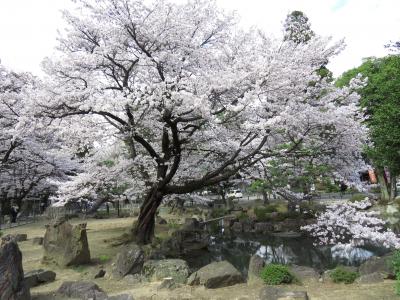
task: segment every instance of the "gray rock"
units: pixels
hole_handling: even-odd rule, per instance
[[[177,259],[165,259],[163,260],[149,260],[144,263],[143,268],[143,275],[151,281],[157,281],[162,280],[165,278],[171,278],[177,283],[185,283],[187,278],[189,274],[189,268],[185,260]]]
[[[32,240],[32,244],[35,245],[43,245],[44,238],[42,237],[34,237]]]
[[[393,255],[389,254],[382,257],[372,257],[359,266],[359,271],[360,275],[365,275],[378,272],[385,275],[385,277],[390,278],[394,278],[395,274],[392,265],[392,256]]]
[[[197,285],[203,285],[207,288],[217,288],[221,287],[230,286],[239,283],[243,283],[244,279],[242,275],[233,265],[226,261],[222,261],[220,262],[214,262],[210,264],[203,267],[197,271],[192,274],[188,279],[187,284],[192,286]]]
[[[253,229],[254,225],[252,221],[248,220],[243,220],[245,221],[241,221],[243,230],[243,232],[247,233],[253,231]]]
[[[46,231],[43,244],[44,246],[44,253],[43,262],[54,262],[61,266],[66,266],[90,263],[90,254],[86,231],[86,223],[84,223],[73,226],[65,220],[60,220],[46,225]]]
[[[57,291],[57,294],[67,297],[87,300],[91,299],[100,300],[107,300],[108,298],[107,294],[96,284],[92,282],[82,281],[69,281],[61,283],[62,284]]]
[[[18,245],[16,241],[10,237],[9,239],[4,239],[1,244],[0,249],[0,299],[7,299],[31,300],[29,288],[26,283],[24,279],[24,274],[22,266],[22,255],[19,249]]]
[[[254,254],[250,259],[248,271],[248,281],[261,281],[260,277],[260,273],[264,266],[265,266],[265,262],[263,258],[256,254]]]
[[[109,295],[108,300],[134,300],[133,296],[129,294],[121,294],[119,295],[110,296]]]
[[[48,270],[38,269],[39,270],[34,270],[26,273],[25,276],[25,280],[27,284],[29,287],[33,287],[46,283],[54,281],[56,277],[56,273],[52,271]]]
[[[105,270],[101,269],[96,273],[97,274],[93,277],[96,279],[99,278],[103,278],[105,276],[106,272]]]
[[[302,282],[305,281],[319,281],[320,276],[318,272],[314,269],[310,267],[294,265],[293,265],[289,267],[290,272],[299,280]]]
[[[260,300],[307,300],[309,299],[307,293],[304,291],[286,291],[280,288],[268,286],[268,287],[263,288],[260,292],[259,296]]]
[[[255,222],[254,228],[256,233],[267,233],[273,231],[274,228],[272,224],[267,222],[257,222],[256,224]]]
[[[131,244],[120,251],[117,256],[112,271],[113,276],[116,278],[121,278],[129,274],[136,274],[141,272],[143,266],[144,260],[144,252],[139,246],[135,244]]]
[[[363,284],[376,283],[383,282],[385,277],[386,276],[381,273],[377,272],[373,273],[371,273],[369,274],[363,275],[356,279],[356,282],[359,283]]]
[[[196,219],[187,219],[185,224],[181,230],[177,230],[172,233],[170,238],[163,241],[161,248],[162,253],[167,257],[177,258],[178,257],[190,256],[194,253],[199,250],[206,249],[209,243],[209,234],[204,231],[200,223]]]
[[[3,237],[2,236],[2,240],[8,241],[6,240],[11,240],[11,239],[17,242],[19,242],[26,241],[27,239],[27,234],[9,234],[7,235]]]

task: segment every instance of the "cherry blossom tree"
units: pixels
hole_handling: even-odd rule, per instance
[[[52,177],[60,178],[65,177],[65,173],[72,168],[59,143],[53,140],[51,130],[35,123],[26,107],[28,95],[33,91],[39,88],[37,79],[28,73],[17,73],[9,70],[0,65],[0,193],[1,201],[0,209],[3,214],[9,212],[11,204],[21,207],[24,200],[28,197],[46,192],[55,186],[49,183],[48,179]]]
[[[366,210],[373,205],[369,199],[357,202],[337,204],[328,206],[326,212],[320,214],[317,219],[316,223],[302,227],[302,229],[309,232],[312,236],[317,238],[320,245],[344,245],[359,246],[368,243],[379,246],[383,245],[384,247],[400,249],[400,238],[392,231],[386,228],[386,222],[379,218],[379,212]]]
[[[316,70],[341,49],[342,43],[332,43],[330,39],[316,36],[303,44],[269,38],[263,32],[254,30],[244,31],[237,26],[234,16],[225,13],[209,1],[190,1],[184,4],[174,4],[164,1],[117,0],[78,1],[78,10],[64,13],[68,26],[60,38],[57,56],[45,61],[44,66],[49,76],[47,88],[40,91],[33,98],[34,115],[59,126],[59,132],[73,148],[87,151],[82,173],[61,189],[60,199],[67,202],[78,188],[82,194],[97,194],[103,182],[116,183],[123,177],[130,190],[144,198],[135,230],[136,240],[141,243],[149,243],[154,235],[154,219],[157,209],[164,198],[172,195],[189,193],[227,180],[238,173],[253,172],[259,168],[258,163],[293,154],[307,156],[312,152],[320,155],[320,159],[352,169],[359,166],[359,150],[365,138],[365,129],[358,123],[357,106],[358,96],[348,88],[338,89],[325,80],[321,80]],[[110,159],[112,163],[104,165]]]

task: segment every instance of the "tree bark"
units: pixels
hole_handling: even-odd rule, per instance
[[[148,194],[145,199],[140,209],[138,220],[136,226],[134,230],[135,239],[138,244],[143,244],[143,245],[151,243],[154,236],[155,222],[155,218],[157,210],[162,201],[164,195],[156,188],[153,188]]]
[[[269,200],[267,191],[264,189],[262,189],[263,203],[264,205],[268,205],[269,204]]]
[[[395,176],[391,175],[390,186],[390,201],[393,201],[395,199],[396,195],[396,181],[397,181]]]
[[[386,202],[388,202],[390,199],[389,191],[388,190],[387,181],[384,175],[384,171],[383,170],[379,170],[378,169],[377,174],[378,181],[380,185],[381,197],[381,201]]]

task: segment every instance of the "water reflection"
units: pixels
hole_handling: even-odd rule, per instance
[[[243,236],[230,237],[225,235],[215,236],[211,239],[209,247],[209,252],[196,257],[192,262],[193,267],[199,267],[216,260],[228,260],[243,273],[247,273],[248,264],[251,256],[256,253],[262,257],[269,263],[294,264],[313,267],[320,271],[333,268],[340,264],[357,266],[370,257],[376,255],[382,255],[386,253],[386,249],[372,248],[351,247],[335,246],[331,247],[314,245],[314,240],[305,237],[293,238],[285,238],[263,235],[255,235],[247,234]]]

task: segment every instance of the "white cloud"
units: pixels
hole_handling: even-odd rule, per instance
[[[388,52],[383,47],[391,40],[400,40],[400,16],[398,12],[400,8],[400,1],[395,0],[281,0],[216,0],[219,5],[229,10],[236,10],[241,19],[244,26],[255,25],[274,35],[281,34],[282,23],[288,13],[294,10],[301,10],[309,17],[313,30],[322,35],[331,35],[336,40],[345,38],[347,47],[337,58],[333,59],[329,66],[336,76],[350,68],[359,65],[363,57],[374,56],[383,56]],[[18,70],[25,70],[40,74],[40,63],[45,56],[51,55],[56,44],[57,29],[64,26],[60,11],[70,5],[70,0],[0,0],[0,58],[4,64]]]

